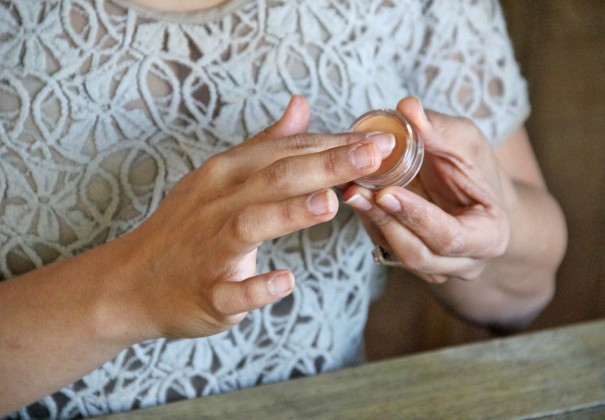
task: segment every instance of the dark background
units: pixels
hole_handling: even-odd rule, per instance
[[[529,84],[532,113],[527,126],[533,146],[551,191],[559,201],[567,218],[569,236],[567,253],[557,276],[557,291],[553,301],[528,329],[535,330],[570,324],[605,317],[605,37],[605,0],[501,0],[509,30],[522,71]],[[372,360],[494,337],[487,331],[464,323],[452,317],[434,302],[420,281],[405,282],[390,282],[380,308],[373,307],[366,332],[368,357]],[[400,298],[389,301],[388,296],[401,296],[402,292],[406,297],[403,303]]]

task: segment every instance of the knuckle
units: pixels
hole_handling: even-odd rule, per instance
[[[242,284],[243,290],[242,297],[243,301],[242,303],[244,308],[254,308],[260,305],[263,299],[263,293],[259,289],[255,287],[250,283],[246,282],[247,283]]]
[[[209,299],[210,301],[208,306],[210,309],[211,314],[214,318],[218,319],[222,319],[227,315],[228,311],[227,309],[228,307],[225,297],[222,293],[220,293],[219,289],[215,287],[211,289],[211,294]]]
[[[365,133],[355,132],[352,132],[348,133],[342,134],[343,138],[343,143],[346,145],[351,145],[360,141],[365,138],[366,138],[367,134]]]
[[[217,179],[222,177],[226,170],[228,157],[226,157],[224,153],[220,153],[207,159],[201,166],[200,170],[213,179]]]
[[[290,200],[285,200],[287,201],[282,202],[280,206],[280,216],[282,221],[289,225],[296,222],[298,213],[295,208],[293,204]]]
[[[497,258],[503,256],[507,249],[507,245],[508,247],[507,241],[503,240],[495,240],[495,242],[493,246],[492,247],[492,251],[489,256],[493,258]]]
[[[290,189],[293,183],[293,173],[292,166],[288,159],[280,159],[267,167],[261,171],[263,182],[268,188],[282,191],[286,191]]]
[[[302,133],[293,136],[287,137],[283,139],[287,148],[296,152],[306,152],[315,150],[321,145],[316,135],[314,135],[307,133]]]
[[[234,327],[240,323],[245,317],[247,313],[246,312],[235,315],[232,315],[224,316],[221,320],[222,327],[221,330],[226,330]]]
[[[433,221],[433,217],[431,212],[427,211],[419,206],[413,205],[405,207],[405,211],[400,212],[400,217],[409,222],[420,225],[431,225]]]
[[[392,216],[382,212],[378,213],[373,213],[369,215],[369,216],[371,220],[378,228],[382,229],[387,227],[393,220]]]
[[[229,224],[229,228],[230,234],[233,240],[240,244],[250,244],[255,242],[254,238],[253,231],[250,220],[246,211],[235,213]]]
[[[440,254],[445,256],[454,255],[458,253],[463,246],[464,242],[463,236],[459,230],[454,228],[450,228],[443,233],[444,237],[443,243],[438,250]]]
[[[474,281],[480,278],[484,271],[485,267],[484,265],[477,265],[477,266],[467,271],[465,275],[465,279],[469,281]]]
[[[401,261],[403,262],[404,266],[421,273],[426,273],[430,272],[430,263],[432,255],[429,249],[425,246],[419,246],[412,249],[405,253],[402,257]]]
[[[331,177],[336,177],[339,171],[338,168],[340,167],[339,163],[340,159],[340,156],[337,149],[329,149],[325,155],[323,168],[325,173],[326,174]]]
[[[505,254],[508,248],[509,243],[510,239],[510,229],[509,225],[507,221],[501,218],[497,218],[495,222],[496,232],[497,230],[498,234],[492,235],[492,242],[488,248],[487,257],[490,258],[496,258],[500,257]]]

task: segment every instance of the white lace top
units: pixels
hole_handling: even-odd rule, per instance
[[[313,107],[312,131],[343,132],[355,117],[372,108],[393,107],[403,95],[418,95],[428,107],[473,118],[491,140],[498,141],[522,124],[529,111],[525,85],[514,59],[499,6],[491,0],[237,0],[210,11],[184,15],[164,15],[128,6],[124,0],[0,0],[0,271],[5,279],[116,238],[143,222],[178,179],[215,153],[233,146],[278,118],[293,92],[306,96]],[[258,270],[290,267],[298,280],[292,297],[253,313],[235,329],[211,338],[194,340],[155,340],[136,345],[73,384],[14,415],[22,417],[66,417],[89,416],[161,404],[172,400],[207,395],[342,367],[360,361],[361,336],[370,299],[369,286],[380,278],[370,257],[371,244],[351,211],[342,208],[336,220],[262,245]]]

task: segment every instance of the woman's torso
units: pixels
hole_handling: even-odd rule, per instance
[[[354,118],[369,109],[395,106],[397,99],[414,90],[406,76],[424,39],[420,2],[369,0],[284,1],[272,0],[243,1],[234,9],[197,23],[180,24],[153,16],[143,17],[107,1],[65,0],[45,1],[23,0],[1,3],[0,39],[2,102],[0,117],[0,269],[5,279],[116,238],[140,224],[180,178],[210,156],[236,144],[278,119],[293,92],[306,96],[312,106],[312,131],[343,132]],[[263,244],[259,256],[259,272],[281,267],[293,269],[298,285],[292,296],[251,314],[231,331],[203,340],[153,340],[131,347],[99,369],[21,414],[60,416],[94,415],[159,404],[175,399],[195,397],[318,372],[354,363],[359,359],[362,331],[370,297],[369,284],[377,280],[370,254],[371,244],[352,212],[342,207],[334,221]]]

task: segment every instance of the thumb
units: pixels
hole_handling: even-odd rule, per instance
[[[465,118],[456,117],[440,113],[432,110],[426,112],[419,98],[411,96],[403,99],[397,104],[397,110],[403,114],[415,128],[423,141],[425,150],[435,155],[450,157],[460,157],[461,151],[466,150],[469,146],[469,140],[478,128],[469,120]]]
[[[280,138],[302,133],[308,130],[310,123],[310,106],[306,99],[302,96],[294,94],[291,98],[289,103],[281,117],[278,121],[255,136],[255,138],[260,140]]]
[[[423,141],[425,149],[431,150],[431,146],[435,143],[434,139],[433,126],[432,122],[427,115],[419,98],[412,96],[401,99],[397,106],[397,110],[404,115],[404,116],[412,125],[416,130]]]
[[[269,304],[290,294],[294,288],[295,282],[292,273],[286,270],[278,270],[249,278],[243,281],[223,282],[216,285],[214,289],[214,303],[217,310],[222,314],[226,316],[235,315],[259,308]]]

